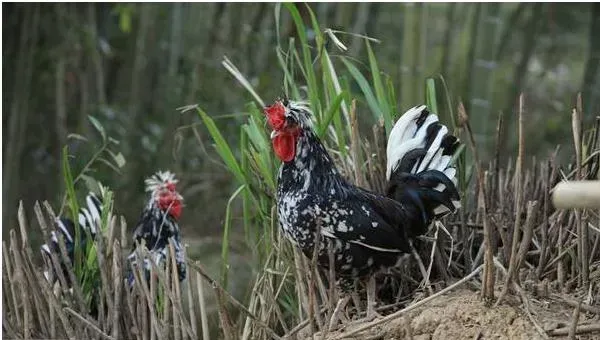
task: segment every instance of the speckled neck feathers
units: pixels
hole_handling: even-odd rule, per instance
[[[278,183],[279,193],[284,188],[288,191],[297,191],[307,193],[317,189],[322,191],[329,188],[336,189],[344,185],[345,181],[340,175],[324,146],[315,134],[310,128],[305,128],[298,139],[296,156],[292,161],[283,163],[280,170]]]

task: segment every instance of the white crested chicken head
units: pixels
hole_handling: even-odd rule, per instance
[[[173,173],[169,171],[162,172],[160,170],[145,180],[146,191],[150,193],[149,208],[157,207],[164,213],[168,214],[176,220],[178,220],[181,214],[183,205],[182,203],[183,198],[177,190],[176,185],[178,181]]]

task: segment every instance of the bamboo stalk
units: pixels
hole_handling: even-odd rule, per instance
[[[496,44],[499,28],[502,21],[500,14],[500,3],[477,4],[478,8],[475,15],[479,16],[474,24],[476,28],[473,32],[472,44],[474,49],[470,66],[470,77],[468,81],[466,95],[468,98],[466,109],[470,112],[475,114],[471,117],[473,125],[477,132],[476,137],[479,147],[484,151],[488,150],[491,145],[491,138],[486,137],[492,135],[491,117],[492,99],[494,96],[494,84],[493,77],[498,66],[495,57],[497,44]]]
[[[18,158],[22,155],[26,133],[29,112],[30,100],[21,94],[31,93],[31,85],[34,66],[34,59],[38,46],[40,11],[40,5],[36,4],[25,9],[25,17],[22,22],[21,35],[17,65],[14,72],[15,82],[15,95],[11,102],[8,135],[6,150],[10,150],[6,156],[4,164],[9,165],[4,167],[3,182],[3,201],[4,206],[11,207],[16,199],[16,194],[19,190],[19,185],[21,178],[21,163]],[[3,224],[7,225],[6,213],[3,217]]]
[[[190,338],[199,339],[197,328],[197,321],[195,312],[195,308],[192,290],[194,276],[191,272],[187,275],[188,277],[186,287],[186,291],[188,303],[188,309],[189,319],[191,330]]]
[[[451,63],[452,50],[455,30],[455,27],[457,23],[457,20],[454,20],[455,16],[456,9],[458,4],[453,2],[447,4],[448,7],[446,11],[446,28],[444,38],[444,43],[443,54],[440,69],[441,69],[441,73],[445,78],[449,78],[450,76],[449,72]]]
[[[30,339],[32,331],[31,322],[32,322],[31,309],[31,305],[26,287],[26,286],[19,284],[19,288],[21,300],[23,317],[22,319],[23,321],[22,328],[23,326],[23,335],[24,339]],[[19,249],[20,249],[17,243],[16,234],[14,229],[10,231],[10,235],[12,255],[15,260],[15,278],[17,282],[27,282],[25,276],[23,263]]]
[[[18,311],[18,298],[16,290],[16,286],[14,276],[15,275],[12,268],[11,262],[11,258],[7,249],[6,242],[4,241],[2,242],[3,252],[3,266],[4,268],[2,272],[3,276],[3,281],[4,287],[3,292],[10,296],[13,299],[6,301],[5,299],[3,302],[4,306],[3,311],[4,312],[8,309],[14,311]],[[22,328],[21,314],[17,312],[18,313],[14,313],[16,323],[15,328]],[[7,305],[7,302],[12,302],[12,305]]]
[[[207,316],[206,305],[204,291],[203,287],[204,283],[199,273],[196,273],[196,282],[197,286],[199,303],[200,307],[200,313],[202,329],[203,340],[209,340],[210,338]]]
[[[584,69],[583,75],[584,74],[581,88],[583,92],[586,103],[584,106],[586,116],[593,114],[598,114],[600,108],[598,98],[600,98],[600,93],[598,89],[599,82],[598,77],[598,71],[600,68],[600,41],[599,37],[600,27],[600,4],[594,3],[589,6],[592,6],[590,15],[589,44],[588,55]]]
[[[594,324],[591,324],[587,325],[581,325],[577,327],[573,333],[575,335],[588,333],[599,332],[600,330],[600,325]],[[571,329],[570,325],[566,327],[558,328],[550,331],[548,332],[550,336],[563,336],[568,335]]]
[[[584,226],[582,219],[582,211],[577,209],[574,211],[575,215],[577,228],[577,232],[579,236],[579,256],[578,260],[580,267],[580,273],[581,281],[580,283],[586,290],[589,286],[589,272],[588,241],[588,228]],[[583,135],[582,129],[583,115],[581,92],[579,93],[577,99],[577,105],[572,114],[572,125],[576,156],[576,180],[582,180]]]
[[[525,154],[523,120],[523,111],[524,99],[522,93],[519,98],[518,121],[518,127],[519,145],[514,180],[514,190],[516,197],[514,206],[515,214],[515,218],[514,227],[512,231],[512,238],[509,265],[504,286],[496,303],[496,307],[500,303],[507,293],[511,283],[516,277],[518,281],[518,256],[517,252],[519,248],[520,236],[522,207],[523,205],[523,188],[524,184],[523,177],[523,166]]]
[[[122,274],[122,267],[121,260],[122,256],[121,252],[121,248],[118,240],[115,240],[113,244],[112,269],[112,285],[114,289],[114,304],[113,309],[110,315],[112,315],[112,331],[111,336],[116,339],[119,339],[120,331],[121,312],[123,279]]]
[[[484,264],[484,273],[482,293],[482,297],[488,302],[494,301],[494,287],[495,283],[493,257],[492,249],[491,228],[488,218],[488,212],[485,200],[482,200],[483,214],[484,244],[485,249]],[[478,182],[483,197],[487,197],[483,170],[479,161],[476,144],[466,111],[462,103],[459,103],[458,111],[460,126],[464,127],[468,135],[468,139],[473,155]]]
[[[43,298],[40,298],[40,291],[36,285],[36,281],[33,273],[34,271],[32,263],[32,252],[27,234],[28,225],[25,214],[22,201],[20,201],[17,216],[18,214],[18,222],[21,233],[21,247],[23,262],[23,270],[26,279],[32,287],[31,295],[34,308],[33,309],[37,318],[39,327],[48,328],[43,326],[46,322],[47,318],[47,311],[42,306],[42,302]]]
[[[523,237],[521,241],[518,253],[516,255],[516,260],[515,273],[518,273],[525,259],[527,252],[530,247],[532,239],[534,232],[534,218],[536,210],[538,203],[537,201],[529,201],[527,205],[527,210],[526,221],[525,221]]]
[[[575,336],[578,322],[579,322],[579,318],[580,314],[581,306],[582,299],[580,297],[578,304],[575,308],[573,312],[573,314],[571,324],[569,331],[568,336],[570,340],[576,340]]]

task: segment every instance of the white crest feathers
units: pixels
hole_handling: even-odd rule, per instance
[[[175,177],[174,173],[167,171],[159,171],[154,174],[145,180],[145,186],[146,186],[145,190],[148,192],[155,192],[160,189],[165,185],[169,183],[177,184],[178,180]]]

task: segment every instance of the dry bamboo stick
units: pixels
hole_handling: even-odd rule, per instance
[[[491,227],[489,221],[488,210],[484,200],[482,200],[482,205],[484,216],[483,220],[484,238],[485,251],[484,262],[484,272],[482,296],[485,300],[490,301],[494,300],[494,287],[495,283],[493,259],[493,255],[491,247],[492,243],[491,238]],[[479,189],[482,191],[483,197],[486,197],[486,190],[483,170],[479,161],[476,144],[470,124],[468,116],[462,103],[460,103],[458,109],[460,125],[465,127],[469,138],[468,139],[473,154]]]
[[[581,325],[576,328],[574,334],[578,335],[579,334],[592,333],[596,332],[600,332],[600,325],[596,324],[590,324],[588,325]],[[563,336],[568,335],[571,328],[571,325],[566,327],[558,328],[547,332],[551,336]]]

